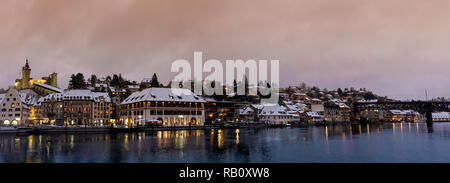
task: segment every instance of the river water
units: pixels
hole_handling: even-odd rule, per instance
[[[135,163],[143,162],[147,163],[158,162],[194,163],[199,162],[235,162],[242,163],[251,162],[258,163],[293,162],[297,163],[310,162],[444,162],[450,162],[450,123],[435,123],[432,129],[426,127],[425,123],[390,123],[388,124],[344,126],[313,127],[301,128],[258,128],[191,130],[146,132],[136,133],[98,134],[88,133],[66,134],[26,135],[0,135],[0,162],[52,162],[97,163],[112,162]]]

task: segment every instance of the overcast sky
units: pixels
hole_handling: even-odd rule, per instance
[[[81,72],[88,76],[93,73],[102,76],[113,73],[120,73],[128,79],[139,81],[155,72],[165,84],[177,74],[170,72],[171,63],[177,59],[193,60],[193,51],[202,51],[205,59],[280,59],[281,86],[298,85],[302,82],[322,88],[364,87],[384,96],[406,99],[411,98],[424,98],[425,88],[432,97],[450,96],[450,10],[450,1],[398,0],[375,1],[353,0],[224,0],[220,1],[202,0],[27,0],[0,0],[0,88],[12,85],[27,57],[29,58],[33,77],[39,78],[53,72],[59,73],[59,86],[65,88],[72,73]]]

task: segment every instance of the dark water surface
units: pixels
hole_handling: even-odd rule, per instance
[[[179,162],[183,163],[198,162],[338,162],[450,162],[450,123],[435,123],[433,129],[429,129],[422,123],[391,124],[295,128],[277,128],[206,130],[192,130],[168,131],[133,133],[105,134],[60,134],[38,135],[0,135],[0,162],[116,162]]]

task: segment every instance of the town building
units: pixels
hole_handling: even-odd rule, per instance
[[[205,119],[205,105],[206,101],[189,90],[178,88],[156,88],[155,87],[132,93],[118,106],[120,111],[120,117],[119,124],[127,126],[133,126],[138,124],[136,123],[156,123],[156,125],[167,127],[178,126],[200,126],[204,125]]]
[[[5,126],[20,126],[27,125],[29,121],[30,115],[30,107],[36,104],[38,97],[36,93],[31,90],[25,90],[19,91],[12,87],[11,86],[5,94],[0,94],[0,125]]]
[[[350,107],[346,104],[343,102],[339,100],[333,100],[326,103],[325,102],[324,113],[324,121],[327,122],[350,122],[351,112]]]
[[[66,90],[61,94],[57,93],[48,95],[39,99],[38,105],[39,115],[38,124],[47,124],[65,126],[78,126],[82,125],[91,126],[110,126],[110,117],[111,109],[110,111],[111,100],[108,93],[100,92],[93,92],[89,90]]]
[[[360,118],[363,118],[369,121],[376,122],[383,121],[384,119],[384,110],[380,109],[379,108],[374,106],[375,107],[369,107],[360,111]]]
[[[206,102],[205,111],[206,112],[205,121],[206,124],[223,124],[227,122],[236,122],[238,121],[239,109],[236,102],[232,101],[220,100],[216,100],[212,98],[205,98]]]
[[[290,95],[290,99],[293,100],[307,100],[308,98],[308,96],[304,93],[296,92],[298,93],[293,93]]]
[[[437,113],[432,113],[432,116],[433,122],[450,122],[450,112],[435,112]]]
[[[308,120],[308,122],[316,123],[319,122],[323,122],[323,116],[321,115],[317,112],[314,112],[311,111],[303,113],[304,117]]]
[[[276,104],[265,104],[257,107],[255,107],[260,109],[259,114],[259,118],[260,122],[265,124],[272,125],[278,125],[287,124],[299,120],[299,115],[294,113],[288,113],[288,109],[286,107]]]
[[[240,109],[239,110],[239,120],[240,122],[251,123],[259,123],[259,112],[262,108],[262,105],[248,105],[246,106],[245,106]]]
[[[413,110],[388,110],[384,115],[384,121],[389,122],[417,122],[423,120],[423,116],[419,113]]]

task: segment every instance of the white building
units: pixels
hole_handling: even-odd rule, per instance
[[[287,124],[294,121],[299,120],[299,115],[295,113],[290,113],[288,109],[286,107],[278,105],[279,104],[269,104],[265,105],[262,105],[261,109],[259,113],[259,117],[261,122],[267,124],[274,125]]]
[[[20,91],[20,92],[15,89],[11,86],[5,94],[0,94],[0,125],[5,126],[18,126],[25,125],[28,123],[30,115],[30,106],[35,105],[38,99],[38,95],[33,91],[28,89]]]
[[[185,89],[165,88],[149,88],[141,91],[135,92],[128,97],[119,105],[120,117],[119,123],[127,126],[134,125],[138,123],[152,122],[152,123],[156,121],[157,125],[166,127],[175,126],[200,126],[204,124],[205,106],[206,101],[189,90]]]
[[[450,122],[450,113],[448,112],[435,112],[437,113],[432,113],[432,118],[434,122]]]
[[[319,112],[313,112],[309,111],[311,112],[306,112],[306,116],[310,123],[311,122],[322,122],[323,120],[323,116],[318,113]]]

